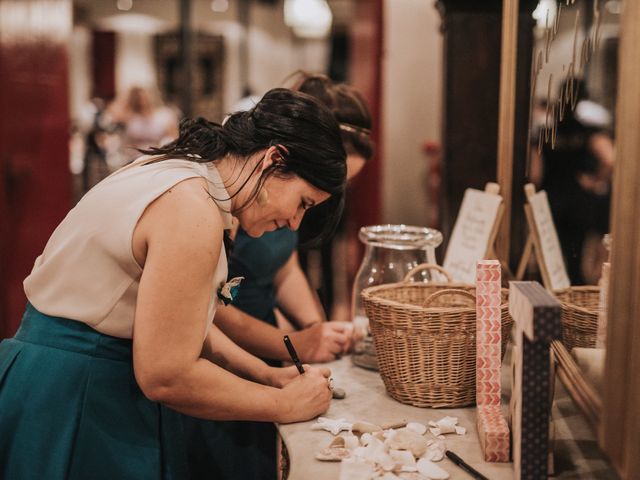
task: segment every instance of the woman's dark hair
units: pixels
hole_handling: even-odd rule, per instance
[[[373,156],[373,143],[371,139],[372,118],[366,102],[360,93],[352,87],[343,83],[334,83],[329,77],[319,74],[310,74],[303,72],[296,72],[293,77],[298,77],[291,89],[302,92],[312,96],[330,109],[340,126],[340,131],[347,153],[355,153],[361,155],[366,161]]]
[[[315,240],[320,240],[332,234],[342,213],[346,178],[346,156],[338,124],[332,112],[310,95],[277,87],[266,93],[253,109],[245,112],[236,112],[229,116],[223,126],[203,119],[184,119],[180,125],[180,133],[176,140],[162,147],[143,150],[145,154],[160,155],[159,160],[177,158],[202,163],[216,161],[229,154],[243,158],[275,145],[283,159],[264,170],[255,188],[245,203],[237,209],[235,213],[247,207],[255,198],[267,178],[272,174],[285,178],[296,175],[320,190],[330,194],[330,198],[322,206],[332,213]]]

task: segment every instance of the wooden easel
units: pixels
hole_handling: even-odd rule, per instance
[[[487,244],[487,248],[485,254],[485,259],[496,259],[500,261],[504,269],[504,262],[500,259],[498,257],[495,245],[496,239],[504,213],[505,207],[505,203],[503,199],[497,211],[494,223]],[[500,193],[500,186],[496,183],[492,182],[488,182],[485,187],[484,192],[499,195]]]
[[[529,232],[522,256],[518,265],[516,276],[516,280],[522,280],[526,271],[527,266],[533,252],[535,252],[535,256],[545,288],[552,290],[558,289],[554,284],[546,263],[545,261],[540,233],[536,224],[532,207],[529,203],[525,203],[524,208],[525,214],[527,221]],[[531,183],[524,186],[524,190],[528,201],[536,194],[535,186]]]

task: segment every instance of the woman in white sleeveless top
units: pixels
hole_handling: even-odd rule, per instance
[[[306,209],[323,202],[334,208],[336,222],[342,207],[346,168],[339,128],[331,113],[311,97],[280,88],[268,92],[252,111],[232,115],[223,127],[201,119],[183,122],[178,139],[114,173],[91,190],[57,227],[24,284],[29,302],[20,328],[15,337],[0,343],[0,478],[39,479],[138,479],[183,478],[185,465],[176,411],[203,418],[289,422],[309,419],[325,411],[330,403],[329,370],[310,367],[300,376],[293,367],[273,368],[237,347],[212,324],[216,301],[224,291],[227,273],[223,231],[231,227],[232,214],[252,237],[285,226],[297,230]]]

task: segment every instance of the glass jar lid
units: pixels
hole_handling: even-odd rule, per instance
[[[401,224],[397,225],[389,224],[362,227],[359,232],[359,238],[364,244],[373,246],[399,250],[408,250],[423,249],[429,247],[436,248],[443,242],[442,234],[437,230],[425,227],[412,226]]]

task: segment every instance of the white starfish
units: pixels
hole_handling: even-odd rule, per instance
[[[316,423],[311,426],[311,430],[325,430],[333,434],[333,435],[337,435],[340,431],[345,430],[351,432],[353,424],[348,422],[343,418],[339,419],[331,419],[324,417],[319,417]]]

